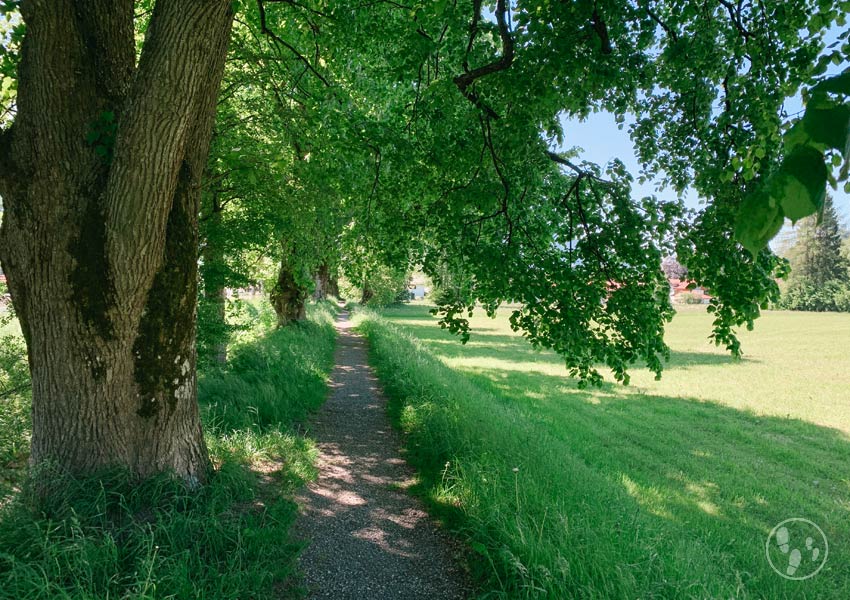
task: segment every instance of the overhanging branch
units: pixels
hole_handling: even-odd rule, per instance
[[[261,32],[269,37],[276,46],[283,46],[293,54],[298,60],[304,64],[306,68],[316,76],[325,86],[330,87],[329,81],[320,73],[315,69],[308,59],[301,54],[296,48],[284,40],[267,26],[267,21],[264,0],[257,0],[260,19]]]
[[[497,23],[502,46],[502,54],[499,59],[488,64],[469,71],[466,57],[464,61],[464,73],[455,77],[453,81],[461,93],[476,106],[482,110],[491,118],[498,118],[498,114],[494,110],[483,103],[475,92],[470,89],[473,83],[480,78],[508,69],[513,63],[515,52],[514,45],[507,19],[507,5],[505,0],[497,0],[496,15]],[[470,39],[467,50],[467,57],[472,47],[478,28],[477,24],[480,18],[481,2],[476,0],[474,4],[474,13],[470,28]]]

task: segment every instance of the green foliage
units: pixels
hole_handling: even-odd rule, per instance
[[[327,382],[326,377],[332,367],[335,332],[333,325],[333,313],[329,304],[311,305],[311,316],[307,321],[254,338],[249,332],[238,342],[226,367],[222,369],[210,369],[199,381],[199,396],[205,423],[215,431],[226,433],[234,430],[249,429],[260,431],[276,430],[290,423],[303,421],[309,412],[319,407],[325,399]]]
[[[831,197],[827,196],[824,204],[817,215],[806,218],[798,227],[796,244],[787,251],[791,269],[791,275],[778,306],[790,310],[821,311],[847,311],[850,294],[850,260],[842,254],[842,230]]]
[[[6,334],[0,336],[0,402],[3,406],[0,416],[4,421],[0,425],[0,465],[16,460],[24,453],[27,437],[21,433],[28,429],[27,413],[29,408],[30,384],[30,376],[26,358],[26,351],[23,339],[20,335]]]
[[[811,111],[793,149],[786,138],[786,168],[782,169],[783,102],[824,71],[823,48],[824,31],[846,18],[840,1],[794,0],[767,8],[753,4],[677,2],[630,3],[550,2],[495,3],[483,17],[480,3],[423,2],[409,8],[389,1],[357,7],[340,0],[303,2],[234,2],[238,15],[226,67],[201,210],[203,297],[213,299],[221,288],[262,279],[269,264],[284,261],[306,291],[318,266],[328,264],[369,291],[369,280],[421,264],[436,279],[441,270],[463,275],[464,285],[439,296],[442,325],[464,337],[469,334],[469,314],[479,307],[491,312],[504,302],[519,304],[511,323],[536,345],[562,354],[570,372],[586,383],[601,381],[600,363],[624,383],[632,366],[646,364],[659,375],[667,352],[662,333],[672,314],[659,263],[675,252],[698,282],[714,290],[715,341],[738,353],[737,327],[752,326],[762,307],[775,300],[784,263],[766,251],[754,257],[730,237],[742,204],[761,214],[748,235],[765,241],[777,230],[784,214],[801,214],[819,182],[820,156],[840,137],[826,123],[841,118],[839,79],[812,89]],[[581,149],[563,147],[568,122],[601,110],[610,111],[629,131],[642,162],[641,178],[655,177],[678,193],[690,186],[708,201],[700,215],[686,215],[679,200],[632,197],[633,177],[618,160],[599,166],[581,161]],[[231,334],[219,305],[201,313],[220,340]],[[761,181],[777,171],[770,187],[791,198],[784,205],[770,200]],[[379,303],[396,299],[380,293]]]
[[[203,371],[216,366],[216,353],[223,347],[256,339],[258,332],[265,331],[272,327],[274,322],[274,315],[267,302],[257,298],[245,299],[235,296],[227,298],[211,299],[201,293],[198,302],[196,344],[198,352],[199,369]],[[224,312],[223,319],[220,311]]]
[[[822,79],[809,90],[805,113],[784,135],[784,157],[776,170],[741,205],[737,219],[736,238],[755,255],[778,233],[786,216],[793,222],[818,212],[823,208],[827,183],[836,188],[839,182],[847,180],[850,163],[850,68],[840,74]],[[845,49],[850,47],[845,31]],[[837,175],[832,172],[837,166],[842,168]]]
[[[804,220],[798,228],[796,245],[789,251],[792,270],[790,280],[792,284],[797,281],[809,281],[815,284],[821,284],[831,280],[850,282],[850,263],[842,253],[842,237],[846,233],[841,225],[831,197],[827,197],[824,205],[817,214]]]
[[[25,26],[18,11],[19,0],[3,0],[0,4],[0,129],[15,115],[15,102],[17,95],[17,79],[16,72],[20,54],[20,47],[25,31]]]
[[[332,112],[345,112],[364,140],[375,151],[374,185],[359,198],[364,208],[345,232],[350,280],[361,280],[371,260],[389,264],[420,264],[436,280],[441,269],[469,275],[464,294],[440,295],[442,325],[464,337],[469,334],[469,312],[494,310],[502,302],[520,303],[512,323],[537,345],[563,354],[570,372],[585,382],[600,382],[599,363],[609,366],[615,378],[626,383],[630,367],[644,363],[659,374],[667,351],[662,335],[671,313],[660,268],[661,257],[677,253],[699,283],[714,290],[715,341],[738,353],[737,326],[751,326],[763,307],[778,296],[775,278],[785,264],[768,252],[754,258],[731,238],[737,210],[759,178],[780,162],[783,100],[814,76],[825,29],[844,17],[838,3],[800,0],[763,10],[754,5],[679,3],[559,3],[540,0],[510,6],[511,28],[470,13],[470,4],[424,4],[411,14],[387,2],[359,12],[337,1],[322,5],[322,15],[310,14],[326,77],[341,88]],[[706,209],[692,218],[683,214],[680,203],[632,196],[632,177],[617,160],[603,167],[582,162],[579,148],[555,152],[564,139],[566,119],[581,118],[596,110],[610,110],[629,129],[643,164],[642,178],[656,176],[679,192],[690,186],[708,200]],[[393,39],[394,53],[385,52],[387,40]]]
[[[367,306],[387,306],[409,300],[408,284],[410,280],[410,273],[405,269],[378,266],[369,271],[365,279],[362,290],[362,296]]]
[[[95,152],[106,163],[111,163],[117,129],[117,123],[114,111],[102,111],[97,120],[91,124],[89,131],[86,137],[86,142],[93,147]]]
[[[818,284],[808,280],[801,280],[788,287],[777,306],[782,309],[801,311],[828,312],[850,312],[850,282],[846,281],[831,280]]]
[[[15,331],[17,324],[11,303],[5,304],[3,298],[7,298],[5,285],[0,283],[0,503],[9,490],[9,486],[16,485],[20,475],[19,471],[28,453],[30,426],[30,405],[31,385],[24,341],[19,331]]]

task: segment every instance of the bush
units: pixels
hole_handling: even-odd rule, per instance
[[[779,308],[788,310],[826,312],[850,312],[850,283],[833,280],[819,286],[806,281],[796,282],[786,290],[779,302]]]
[[[692,305],[699,304],[703,304],[703,300],[702,297],[692,292],[683,292],[677,296],[677,300],[681,303]]]
[[[222,305],[201,295],[198,302],[197,333],[196,343],[199,369],[211,368],[217,365],[216,359],[219,348],[239,343],[239,339],[256,339],[258,332],[265,332],[272,328],[276,322],[276,317],[270,305],[264,298],[247,300],[236,297],[225,299],[223,305],[226,316],[223,322],[219,312]]]
[[[24,340],[18,331],[18,326],[11,303],[4,304],[0,300],[0,504],[6,495],[12,492],[20,482],[29,449],[30,423],[30,377]],[[5,286],[0,283],[0,299],[5,293]]]
[[[346,278],[341,278],[340,283],[341,292],[343,296],[373,307],[388,306],[401,303],[410,300],[410,293],[408,289],[409,273],[404,270],[398,270],[387,267],[381,266],[371,271],[366,281],[365,290],[361,280],[357,284]]]

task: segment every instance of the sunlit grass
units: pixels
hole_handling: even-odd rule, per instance
[[[709,343],[710,317],[700,310],[685,310],[671,323],[668,339],[674,354],[660,382],[644,370],[635,370],[630,388],[610,384],[582,392],[566,377],[562,361],[551,353],[535,351],[500,318],[475,317],[471,341],[464,346],[438,327],[423,305],[386,310],[385,315],[424,344],[418,347],[380,319],[368,318],[363,327],[371,339],[374,361],[409,438],[409,455],[422,471],[424,493],[450,514],[478,552],[486,590],[509,597],[550,598],[850,598],[850,376],[850,315],[770,313],[744,339],[745,360],[737,362]],[[789,517],[805,517],[821,525],[832,544],[825,570],[806,582],[785,581],[773,572],[765,559],[765,541],[772,526]]]

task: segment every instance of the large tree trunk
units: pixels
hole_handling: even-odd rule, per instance
[[[195,340],[199,182],[208,154],[210,133],[232,17],[230,0],[161,0],[155,5],[138,67],[135,62],[132,0],[23,0],[20,10],[27,26],[19,72],[16,121],[0,138],[0,190],[6,210],[0,240],[0,256],[26,340],[32,377],[32,463],[48,463],[73,473],[90,473],[106,467],[123,466],[142,476],[170,470],[193,485],[205,480],[209,463],[200,425],[196,395]]]
[[[300,285],[293,269],[285,258],[281,262],[277,281],[270,294],[270,300],[276,312],[278,327],[283,327],[293,322],[304,320],[306,316],[306,301],[309,294],[307,289]]]

